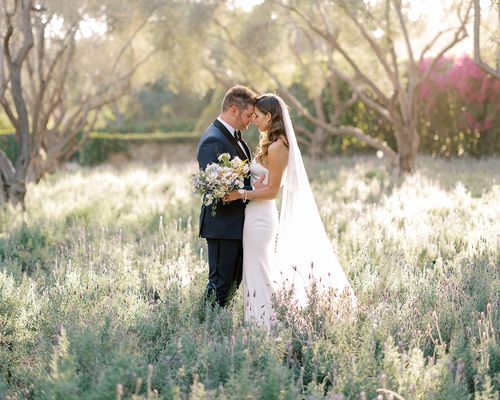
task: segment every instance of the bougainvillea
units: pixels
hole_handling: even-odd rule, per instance
[[[469,56],[465,55],[458,58],[450,58],[442,57],[438,60],[435,68],[426,81],[421,85],[418,93],[421,139],[421,150],[434,156],[443,156],[448,157],[456,155],[461,156],[467,154],[475,156],[491,155],[500,152],[500,82],[479,68]],[[421,75],[426,71],[433,59],[425,59],[420,63],[419,68]]]

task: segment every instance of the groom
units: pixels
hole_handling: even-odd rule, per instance
[[[200,226],[199,236],[207,239],[208,251],[209,274],[205,300],[212,299],[222,307],[226,305],[232,294],[238,287],[242,279],[242,258],[243,254],[242,243],[245,203],[241,200],[223,204],[218,204],[215,216],[211,216],[212,206],[201,205]],[[252,154],[248,146],[241,138],[241,132],[247,129],[251,121],[257,96],[253,91],[246,87],[238,85],[230,88],[225,95],[222,103],[220,115],[207,129],[202,136],[198,145],[197,158],[200,169],[205,169],[209,163],[218,162],[218,156],[223,153],[229,153],[232,158],[236,156],[250,163]],[[244,182],[246,190],[252,190],[248,177]]]

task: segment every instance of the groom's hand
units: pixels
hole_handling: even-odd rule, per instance
[[[257,190],[261,188],[267,186],[263,182],[265,178],[265,175],[261,175],[259,179],[255,182],[253,183],[253,187]]]

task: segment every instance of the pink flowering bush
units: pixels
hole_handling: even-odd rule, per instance
[[[434,156],[441,156],[445,157],[471,155],[476,157],[497,154],[500,150],[500,82],[489,75],[478,67],[469,56],[465,55],[456,59],[442,57],[438,62],[436,67],[425,83],[421,85],[418,95],[419,118],[421,137],[421,150]],[[425,59],[419,65],[420,73],[424,73],[433,59]]]

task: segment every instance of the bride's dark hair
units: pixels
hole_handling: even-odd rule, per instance
[[[256,156],[256,160],[260,162],[267,158],[268,150],[269,146],[281,138],[287,148],[288,146],[288,142],[284,125],[282,107],[277,97],[273,94],[262,94],[257,100],[255,107],[264,114],[270,113],[271,117],[270,126],[266,132],[261,132],[259,147]]]

